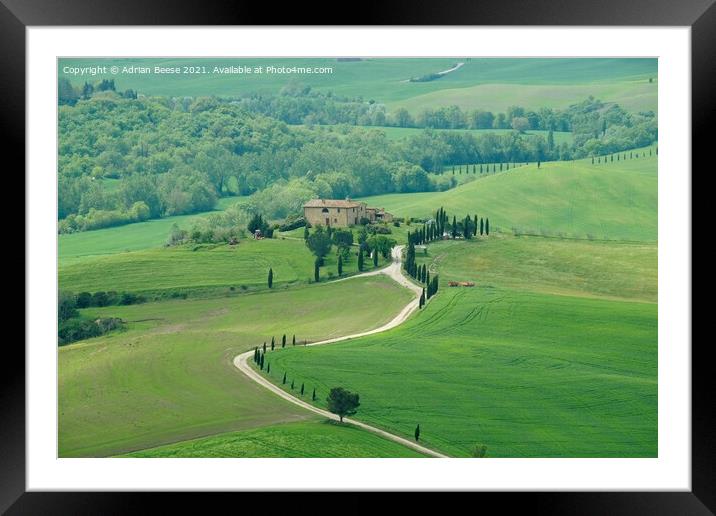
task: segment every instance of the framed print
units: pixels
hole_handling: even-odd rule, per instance
[[[352,26],[260,25],[262,16],[178,2],[174,9],[100,10],[77,2],[59,11],[44,2],[6,3],[3,13],[8,141],[26,168],[26,349],[7,373],[3,505],[10,513],[130,507],[137,491],[421,491],[518,492],[538,512],[708,514],[714,510],[711,381],[702,345],[691,340],[691,167],[706,147],[703,129],[713,117],[714,7],[696,2],[679,8],[648,3],[627,12],[579,3],[557,13],[547,4],[518,11],[506,4],[427,6],[407,14],[388,6],[380,21],[360,13]]]

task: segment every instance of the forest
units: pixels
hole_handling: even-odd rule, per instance
[[[304,201],[315,197],[334,198],[357,197],[397,192],[441,191],[454,186],[454,181],[442,172],[451,165],[483,163],[513,163],[572,159],[605,154],[648,145],[657,140],[657,118],[653,112],[633,113],[591,97],[564,110],[542,108],[535,113],[513,105],[505,114],[482,111],[465,112],[456,106],[424,111],[414,115],[401,108],[390,114],[380,102],[311,91],[310,87],[290,83],[276,95],[248,95],[241,97],[144,97],[131,90],[117,92],[113,81],[75,86],[66,79],[59,79],[58,219],[60,233],[89,230],[174,215],[211,210],[219,197],[230,195],[247,196],[243,208],[275,220],[298,214]],[[420,133],[396,141],[388,139],[377,127],[422,127]],[[573,143],[555,143],[552,131],[572,131]],[[512,129],[512,131],[470,133],[445,129],[491,129]],[[546,138],[530,130],[548,131]]]

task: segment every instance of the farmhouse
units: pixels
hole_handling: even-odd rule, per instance
[[[304,204],[304,217],[309,224],[314,225],[323,225],[337,227],[343,227],[351,225],[360,224],[364,219],[373,222],[389,222],[393,220],[393,216],[382,208],[369,208],[365,203],[349,199],[343,200],[321,199],[313,199]]]

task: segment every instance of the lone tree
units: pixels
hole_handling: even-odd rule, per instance
[[[329,411],[339,416],[340,422],[342,422],[344,417],[352,415],[356,413],[357,409],[360,405],[359,400],[359,395],[356,393],[352,393],[341,387],[335,387],[331,389],[327,399],[328,407]]]
[[[414,434],[415,440],[416,442],[419,441],[420,433],[420,426],[421,425],[417,424]]]
[[[270,268],[268,274],[268,287],[269,289],[272,288],[273,282],[273,273],[272,268]]]
[[[315,230],[306,240],[306,244],[312,253],[316,256],[316,260],[319,266],[323,264],[323,261],[330,251],[332,246],[332,241],[330,233],[330,226],[328,230],[324,230],[322,226],[316,226]]]

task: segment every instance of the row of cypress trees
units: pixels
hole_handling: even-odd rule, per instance
[[[511,168],[516,168],[520,166],[520,164],[507,162],[501,163],[485,164],[480,164],[464,165],[464,173],[468,175],[471,171],[475,175],[480,174],[508,170]],[[452,175],[459,174],[459,175],[463,174],[463,165],[457,165],[457,170],[455,164],[452,167]],[[524,165],[529,165],[529,162],[525,162]]]
[[[640,156],[640,152],[631,151],[628,153],[624,152],[620,153],[602,156],[591,156],[591,164],[599,164],[603,163],[614,162],[616,156],[616,161],[631,159],[638,159]],[[654,152],[658,157],[658,147],[652,151],[651,147],[648,152],[648,156],[653,156]],[[647,155],[646,151],[641,151],[641,157],[646,157]]]
[[[265,359],[266,351],[264,342],[264,347],[263,352],[260,347],[255,347],[253,360],[257,365],[262,372],[266,368],[266,374],[270,374],[270,362],[266,363]],[[303,396],[305,392],[305,383],[302,383],[300,389],[300,395]],[[288,373],[284,372],[282,383],[284,386],[287,382],[287,374]],[[314,386],[312,394],[312,400],[315,401],[316,399],[316,389]],[[290,387],[292,391],[295,387],[295,380],[292,380]]]

